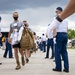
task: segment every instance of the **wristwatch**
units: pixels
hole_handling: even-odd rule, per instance
[[[56,18],[59,22],[60,22],[64,21],[60,18],[59,17],[58,15]]]

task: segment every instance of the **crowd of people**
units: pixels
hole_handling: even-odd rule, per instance
[[[36,35],[35,32],[32,31],[29,27],[29,25],[25,19],[23,22],[20,22],[18,19],[19,15],[18,12],[14,12],[13,15],[14,22],[10,24],[10,30],[8,36],[9,37],[4,37],[6,36],[2,37],[1,43],[2,41],[3,46],[2,49],[5,50],[3,57],[6,58],[7,58],[8,51],[9,53],[9,58],[11,58],[15,57],[16,63],[17,65],[15,69],[18,70],[22,67],[21,66],[19,59],[19,52],[21,56],[21,61],[23,62],[21,62],[24,67],[25,63],[28,63],[29,61],[29,57],[30,57],[32,52],[35,51],[36,51],[36,47],[35,42]],[[29,41],[33,40],[33,45],[34,43],[33,50],[31,49],[33,48],[27,49],[27,48],[24,50],[22,50],[22,48],[20,44],[20,43],[22,39],[23,34],[24,36],[27,35],[25,36],[32,35],[32,37],[33,39],[28,38],[30,37],[30,36],[26,38],[27,42],[28,40],[30,44],[31,42]],[[22,44],[24,44],[24,46],[27,44],[25,40],[24,40],[23,39]],[[13,54],[12,47],[14,50],[14,57]],[[26,44],[23,43],[23,41],[25,41]],[[26,32],[26,34],[23,33]],[[27,46],[28,48],[30,47],[28,46]],[[1,62],[0,65],[2,64]]]
[[[21,65],[19,59],[19,54],[17,53],[20,53],[21,57],[21,61],[23,62],[21,62],[24,67],[25,63],[25,60],[28,64],[29,60],[29,57],[31,53],[34,48],[35,43],[37,43],[38,47],[40,50],[41,51],[46,52],[46,56],[45,59],[48,58],[49,58],[49,53],[50,47],[52,51],[51,58],[49,59],[54,59],[55,57],[55,66],[56,64],[55,68],[51,69],[54,71],[61,72],[62,70],[62,64],[61,60],[62,58],[64,63],[64,67],[63,71],[68,73],[69,71],[69,62],[67,49],[66,46],[67,48],[68,35],[67,37],[68,24],[67,20],[64,18],[66,18],[75,12],[75,0],[70,0],[68,4],[64,10],[63,12],[63,9],[61,7],[57,7],[55,12],[56,14],[56,16],[51,24],[49,24],[47,29],[46,34],[42,34],[42,37],[39,37],[37,41],[36,35],[29,27],[29,25],[25,19],[23,22],[21,22],[18,20],[19,16],[18,12],[14,12],[13,15],[14,22],[10,24],[10,30],[8,36],[6,40],[6,48],[5,52],[3,56],[4,57],[6,58],[7,57],[7,53],[9,50],[9,58],[13,58],[12,50],[12,46],[14,50],[14,55],[16,62],[16,68],[14,69],[18,70],[21,69]],[[28,40],[28,43],[27,41],[25,45],[25,43],[22,39],[25,38],[27,38],[24,40]],[[23,43],[26,47],[25,48],[21,48],[23,47]],[[32,45],[31,46],[27,46],[29,45],[26,46],[26,44]],[[1,21],[1,16],[0,18],[0,23]],[[5,44],[3,41],[3,45]],[[31,37],[31,38],[28,37],[32,36]],[[30,38],[30,43],[29,41]],[[0,65],[2,64],[1,62]]]

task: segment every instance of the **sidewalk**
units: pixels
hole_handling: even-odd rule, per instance
[[[55,66],[55,65],[52,59],[44,59],[45,55],[45,53],[38,51],[35,53],[33,53],[30,59],[29,63],[24,66],[22,66],[20,70],[15,70],[15,66],[16,66],[14,57],[13,59],[5,58],[2,57],[3,55],[4,50],[1,50],[0,48],[0,62],[2,62],[2,65],[0,65],[0,75],[75,75],[75,50],[68,50],[69,56],[70,68],[70,72],[69,73],[61,72],[56,72],[52,71],[52,68],[56,67]]]

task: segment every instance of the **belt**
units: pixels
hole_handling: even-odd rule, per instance
[[[57,34],[67,34],[67,32],[57,32]]]

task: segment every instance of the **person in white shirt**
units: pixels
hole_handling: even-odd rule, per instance
[[[42,34],[42,38],[41,36],[42,42],[43,52],[46,52],[46,38],[45,34]]]
[[[56,71],[61,72],[62,70],[61,56],[62,56],[64,63],[64,70],[62,71],[67,72],[69,72],[69,66],[68,55],[66,45],[67,47],[68,35],[67,37],[68,24],[67,20],[63,20],[58,26],[58,24],[53,28],[56,28],[56,34],[57,32],[56,36],[56,40],[55,53],[55,61],[56,67],[52,69],[54,70],[52,71]],[[63,8],[59,7],[57,9],[57,13],[58,11],[60,16],[60,13],[64,10],[60,10]],[[51,27],[49,25],[49,33],[51,31]],[[51,26],[52,26],[52,25],[51,24]]]
[[[57,27],[56,31],[57,33],[56,38],[56,42],[55,55],[56,68],[52,70],[57,71],[57,70],[60,71],[62,70],[61,57],[62,56],[64,63],[64,70],[63,71],[69,72],[69,67],[68,56],[67,49],[66,48],[68,39],[67,32],[67,27],[68,23],[65,21],[64,21]],[[64,30],[63,31],[63,29],[64,29]]]
[[[53,29],[50,33],[49,30],[49,28],[48,29],[47,27],[46,36],[48,38],[47,42],[47,46],[46,57],[44,58],[49,58],[49,50],[51,46],[52,51],[52,55],[50,59],[53,59],[54,57],[54,47],[53,34]],[[49,27],[50,24],[47,26]]]
[[[40,51],[43,51],[42,44],[42,40],[40,36],[38,39],[38,43]]]

